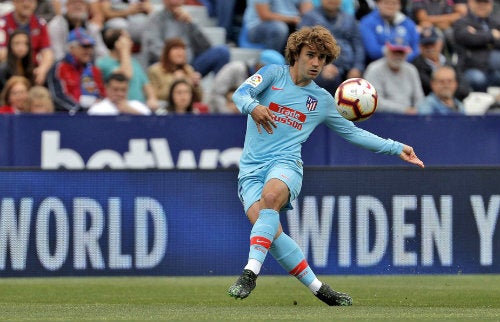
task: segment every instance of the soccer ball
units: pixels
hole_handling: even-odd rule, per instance
[[[366,80],[362,78],[350,78],[340,84],[335,93],[335,97],[336,107],[339,113],[345,118],[351,121],[362,121],[368,119],[376,110],[378,102],[378,95],[374,86]]]

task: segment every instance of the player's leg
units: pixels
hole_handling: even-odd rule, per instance
[[[293,239],[283,232],[275,239],[269,251],[272,255],[289,274],[294,276],[312,291],[314,295],[327,304],[331,306],[345,306],[352,305],[352,299],[349,295],[335,291],[328,285],[319,280],[309,265],[302,251],[297,243]]]
[[[250,247],[247,265],[245,267],[242,274],[233,285],[229,288],[228,294],[236,298],[246,298],[255,287],[255,282],[274,238],[282,231],[281,225],[279,221],[279,215],[278,211],[281,207],[288,199],[288,187],[280,180],[273,179],[266,182],[264,186],[259,201],[253,202],[247,211],[247,216],[253,225],[250,236]],[[249,200],[253,200],[250,193],[240,193],[245,204]],[[249,188],[248,180],[241,186]],[[247,191],[252,191],[252,189],[247,189]],[[257,198],[254,194],[253,198]]]
[[[293,275],[302,283],[306,286],[320,299],[329,305],[351,305],[352,301],[351,297],[345,294],[332,290],[327,284],[323,283],[318,279],[306,260],[305,256],[297,243],[289,236],[283,232],[276,236],[269,250],[271,254],[289,274]],[[287,168],[276,171],[272,170],[268,176],[279,178],[286,184],[289,190],[289,194],[290,200],[288,200],[284,209],[292,209],[290,201],[294,200],[300,192],[302,184],[302,174]]]

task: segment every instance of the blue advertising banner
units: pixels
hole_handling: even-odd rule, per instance
[[[234,275],[239,273],[246,262],[250,227],[236,194],[237,170],[113,171],[0,171],[0,276],[98,276],[121,275]],[[320,274],[383,274],[500,273],[500,238],[498,218],[500,211],[500,168],[430,168],[424,169],[406,168],[306,168],[303,189],[298,199],[293,202],[294,209],[281,213],[281,221],[285,230],[299,243],[312,267]],[[262,270],[262,274],[286,274],[270,255]]]
[[[243,146],[247,117],[239,115],[114,116],[56,115],[15,115],[0,117],[0,167],[31,167],[51,170],[56,169],[208,169],[237,167]],[[382,137],[394,139],[412,145],[427,165],[500,165],[500,115],[491,115],[483,117],[459,116],[414,116],[385,114],[381,113],[357,125]],[[303,147],[303,158],[305,166],[330,166],[405,165],[397,157],[378,155],[343,141],[340,137],[325,126],[319,126]]]
[[[9,135],[9,127],[8,129],[9,120],[8,116],[0,114],[0,166],[10,164],[8,157],[9,155],[8,151],[10,151],[9,139],[11,138],[11,135]]]

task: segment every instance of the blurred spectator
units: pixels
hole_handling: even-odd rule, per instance
[[[29,33],[30,37],[32,52],[32,57],[35,66],[34,73],[35,84],[44,85],[48,72],[54,61],[54,56],[50,45],[50,40],[47,29],[46,22],[38,17],[34,14],[37,4],[37,0],[13,0],[14,11],[1,18],[0,23],[0,61],[5,61],[7,54],[7,45],[9,37],[15,30],[19,28],[23,29]]]
[[[412,15],[413,19],[421,29],[424,28],[435,27],[442,31],[445,37],[446,43],[445,49],[447,53],[452,54],[454,50],[454,44],[452,24],[462,17],[466,15],[467,11],[467,5],[463,2],[457,2],[453,0],[411,0],[412,8]]]
[[[224,45],[216,46],[212,46],[199,27],[193,23],[190,15],[181,8],[185,0],[163,0],[163,6],[162,10],[156,11],[151,15],[144,33],[141,45],[142,51],[141,53],[143,65],[148,67],[152,64],[159,61],[162,52],[166,41],[172,38],[181,37],[186,45],[188,61],[203,77],[212,72],[215,74],[229,61],[230,57],[229,49]]]
[[[412,63],[417,67],[422,85],[423,90],[425,95],[428,95],[431,91],[431,75],[434,70],[445,65],[452,65],[452,60],[443,54],[444,41],[444,37],[441,31],[437,27],[423,28],[420,37],[420,55],[416,57]],[[462,100],[469,94],[470,90],[468,83],[461,75],[457,70],[458,88],[455,95],[460,100]]]
[[[0,64],[0,88],[4,87],[7,80],[12,76],[16,75],[26,77],[32,85],[34,81],[33,71],[34,67],[31,55],[31,45],[29,35],[24,30],[16,29],[9,38],[7,49],[7,60]]]
[[[97,28],[102,29],[104,21],[104,16],[101,9],[101,5],[100,0],[85,0],[88,6],[88,14],[89,12],[88,22],[94,24]],[[67,11],[67,0],[51,0],[52,6],[54,9],[56,15],[65,15]]]
[[[151,115],[151,110],[146,105],[139,101],[128,99],[129,80],[123,73],[118,72],[110,75],[106,81],[106,91],[107,97],[103,100],[96,103],[91,106],[88,111],[88,115],[111,115],[126,114]]]
[[[55,113],[54,104],[49,91],[46,87],[38,85],[30,88],[28,92],[28,97],[27,112],[34,114],[50,114]]]
[[[6,83],[2,90],[0,96],[1,104],[0,110],[0,114],[18,114],[27,111],[28,92],[30,85],[29,80],[22,76],[12,76]]]
[[[301,20],[301,16],[313,8],[313,3],[309,0],[247,0],[247,6],[244,13],[243,22],[244,27],[247,31],[249,41],[254,43],[263,44],[266,49],[273,49],[281,53],[284,50],[289,34],[295,31]]]
[[[268,49],[261,51],[258,61],[244,61],[236,60],[226,64],[216,76],[213,83],[217,85],[212,86],[210,101],[210,108],[212,112],[219,113],[232,113],[232,111],[226,108],[226,95],[230,88],[238,87],[249,77],[259,70],[263,66],[271,64],[285,64],[285,59],[282,54],[274,50]]]
[[[365,53],[357,22],[354,17],[341,11],[341,4],[342,0],[321,0],[321,5],[306,13],[298,27],[320,25],[325,26],[332,34],[342,49],[342,54],[332,63],[324,67],[320,75],[316,78],[315,82],[320,86],[324,88],[332,94],[334,94],[336,89],[341,82],[348,78],[352,78],[361,77],[365,66]]]
[[[195,94],[194,89],[190,82],[184,79],[176,79],[170,88],[169,96],[166,108],[166,114],[183,114],[190,113],[203,114],[208,112],[208,107],[200,102],[194,102]]]
[[[10,0],[5,0],[0,2],[0,17],[1,17],[13,11],[14,10],[14,6]]]
[[[355,16],[356,20],[360,21],[362,18],[377,8],[376,1],[374,0],[357,0],[356,3],[355,12]]]
[[[377,0],[377,9],[363,17],[360,22],[359,27],[363,42],[367,55],[367,63],[382,57],[385,45],[388,41],[395,42],[404,43],[411,47],[411,52],[407,54],[407,60],[412,61],[419,53],[419,35],[416,24],[407,16],[401,11],[401,0]]]
[[[48,86],[54,101],[56,107],[56,111],[65,111],[71,114],[87,110],[91,105],[105,97],[105,92],[104,83],[101,70],[93,63],[95,40],[89,36],[83,28],[76,28],[70,32],[68,39],[68,51],[65,57],[54,65],[49,74],[48,81]]]
[[[35,12],[35,15],[39,17],[44,19],[47,23],[48,22],[56,15],[54,8],[52,4],[52,0],[37,0],[37,4]]]
[[[246,0],[225,0],[223,1],[219,0],[215,2],[215,14],[217,21],[218,26],[225,28],[226,32],[226,41],[231,41],[235,43],[237,42],[238,36],[241,28],[243,17],[244,12],[246,7]]]
[[[493,0],[468,0],[468,6],[469,10],[467,16],[459,20],[453,25],[453,29],[457,46],[458,61],[458,65],[464,76],[474,91],[485,92],[489,86],[500,86],[500,16],[492,16],[493,6]]]
[[[153,12],[153,6],[150,0],[101,0],[101,6],[105,21],[104,27],[108,28],[119,29],[124,29],[128,31],[133,41],[138,44],[141,42],[141,35],[146,31],[145,27],[148,19],[148,15]]]
[[[172,83],[177,79],[183,78],[189,81],[195,89],[195,101],[202,101],[203,97],[203,92],[200,81],[201,81],[201,74],[195,71],[193,67],[187,63],[186,46],[182,39],[177,37],[171,39],[166,42],[159,61],[148,68],[148,76],[158,99],[165,103],[168,101],[168,97]]]
[[[379,99],[377,111],[404,114],[417,114],[416,106],[424,97],[423,91],[418,72],[414,65],[406,61],[406,57],[411,49],[409,46],[392,43],[387,43],[384,49],[384,57],[377,60],[369,64],[366,69],[364,76],[377,90]]]
[[[60,14],[54,17],[48,24],[48,30],[51,41],[51,46],[54,52],[55,59],[60,60],[65,56],[69,32],[74,29],[80,27],[84,28],[87,32],[96,42],[95,49],[94,49],[96,57],[101,57],[107,54],[108,50],[104,44],[102,39],[100,26],[90,22],[88,18],[89,16],[89,7],[86,0],[66,0],[66,10],[64,14]]]
[[[241,113],[236,106],[236,105],[233,100],[232,97],[237,88],[238,87],[232,87],[226,92],[225,97],[226,101],[225,102],[225,110],[232,114],[239,114]]]
[[[123,74],[127,77],[129,86],[128,93],[128,99],[140,101],[148,106],[153,110],[159,109],[159,104],[154,89],[140,63],[132,55],[132,41],[128,33],[125,29],[106,29],[103,33],[104,42],[109,50],[109,54],[97,60],[96,64],[102,72],[105,80],[114,73],[118,72]]]
[[[358,0],[341,0],[340,10],[344,13],[354,17],[356,11],[356,7],[359,6]],[[322,5],[322,0],[312,0],[314,7],[318,7]]]
[[[417,109],[419,114],[465,114],[464,104],[455,97],[455,92],[458,87],[455,71],[451,66],[441,66],[434,70],[432,74],[431,83],[432,92],[428,95],[418,104]]]

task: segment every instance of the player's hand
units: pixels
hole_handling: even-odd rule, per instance
[[[273,132],[273,127],[276,128],[277,126],[273,119],[273,113],[266,107],[262,105],[257,105],[250,114],[252,118],[256,124],[258,131],[258,133],[262,133],[261,128],[261,126],[265,129],[267,133],[272,134]]]
[[[403,150],[400,155],[400,158],[405,161],[409,163],[414,164],[422,168],[426,167],[425,166],[423,162],[417,156],[414,151],[412,147],[407,145],[404,145]]]

